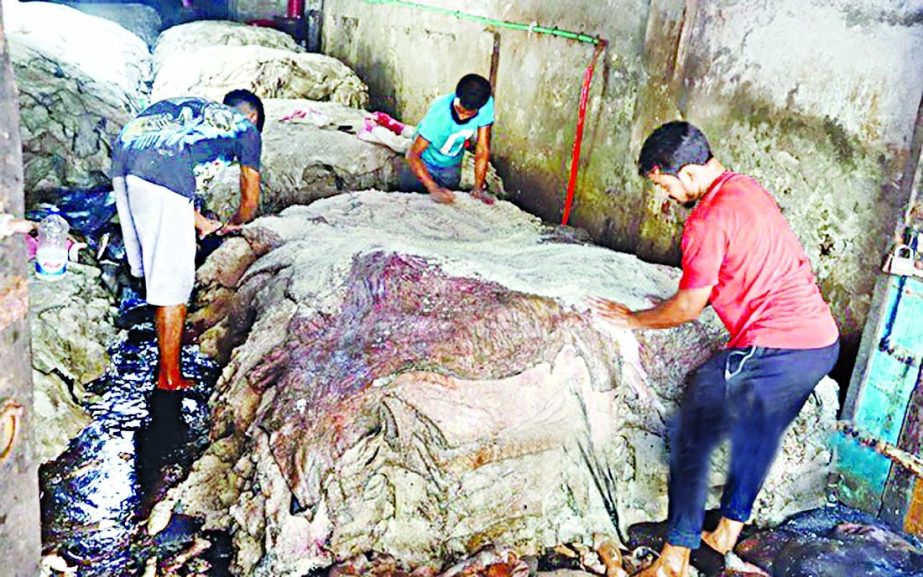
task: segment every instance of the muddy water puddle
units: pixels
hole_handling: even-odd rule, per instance
[[[153,538],[142,527],[151,506],[184,477],[192,463],[207,446],[210,421],[207,399],[220,371],[216,364],[190,346],[183,349],[183,372],[197,382],[195,390],[180,393],[157,391],[153,387],[157,353],[153,324],[147,323],[133,327],[110,351],[111,360],[106,375],[86,387],[92,398],[85,405],[93,420],[58,458],[40,467],[43,552],[59,569],[65,565],[76,577],[130,577],[142,574],[148,561],[155,557],[165,563],[204,537],[211,545],[187,571],[176,571],[176,575],[226,575],[229,558],[228,536],[202,533],[198,522],[178,515],[169,528]]]

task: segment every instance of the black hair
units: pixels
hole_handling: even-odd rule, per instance
[[[456,95],[459,99],[461,106],[468,110],[478,110],[486,104],[491,96],[491,86],[489,81],[480,75],[474,74],[468,74],[461,78],[456,87]]]
[[[265,120],[265,114],[263,104],[261,100],[257,95],[250,91],[245,89],[237,89],[231,91],[226,94],[223,100],[223,104],[233,108],[243,104],[248,106],[257,112],[257,119],[256,126],[259,132],[262,132]]]
[[[705,165],[713,156],[707,139],[702,131],[690,123],[682,121],[673,121],[662,125],[652,132],[645,141],[640,152],[638,163],[640,176],[646,177],[652,172],[657,169],[664,174],[675,175],[686,165]]]

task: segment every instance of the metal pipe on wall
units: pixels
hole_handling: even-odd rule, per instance
[[[571,213],[578,174],[586,112],[590,88],[596,65],[599,57],[608,44],[604,41],[597,45],[590,63],[585,72],[581,93],[578,111],[578,117],[573,147],[570,172],[562,217],[561,225],[567,225]]]
[[[299,19],[303,18],[305,9],[305,5],[304,0],[288,0],[287,5],[287,10],[286,14],[287,18],[294,19]]]

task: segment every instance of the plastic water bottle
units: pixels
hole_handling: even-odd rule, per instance
[[[69,225],[65,219],[59,215],[53,213],[41,221],[38,228],[38,246],[36,252],[36,273],[39,278],[46,280],[58,280],[66,274],[68,257],[67,244]]]

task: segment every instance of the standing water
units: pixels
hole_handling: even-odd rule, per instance
[[[85,404],[93,420],[56,460],[44,464],[40,470],[43,546],[45,556],[58,556],[80,577],[139,576],[150,558],[164,559],[191,545],[199,528],[195,522],[178,515],[169,528],[154,538],[147,536],[143,523],[152,506],[173,485],[184,477],[195,458],[201,454],[208,442],[209,416],[207,398],[218,377],[218,366],[191,347],[184,347],[182,361],[184,373],[198,382],[194,390],[177,393],[153,389],[157,354],[154,326],[148,323],[134,327],[110,352],[111,362],[106,375],[86,387],[95,398]],[[199,568],[190,573],[180,572],[174,574],[227,575],[227,555],[214,544],[225,539],[213,534],[211,551],[198,561]]]

